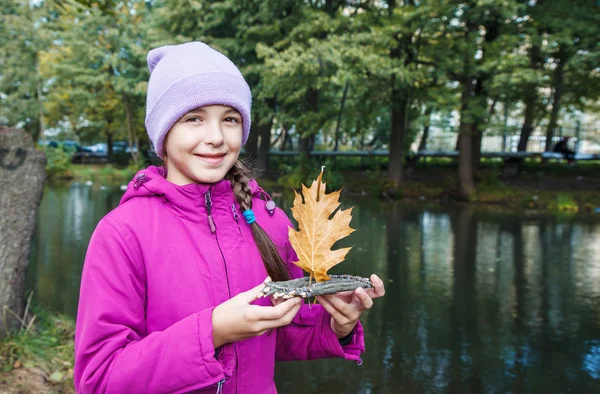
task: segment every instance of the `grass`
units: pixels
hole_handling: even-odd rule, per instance
[[[72,318],[62,315],[48,312],[40,308],[33,308],[33,317],[28,317],[28,323],[33,319],[33,324],[24,325],[18,332],[13,332],[0,341],[0,372],[5,380],[10,382],[10,372],[27,371],[33,380],[41,375],[47,384],[63,392],[72,390],[73,369],[74,361],[74,341],[75,323]]]
[[[110,164],[104,165],[71,165],[66,175],[59,178],[64,179],[75,180],[84,182],[89,180],[94,181],[99,181],[104,183],[108,183],[129,182],[140,168],[136,166],[129,166],[124,168],[120,168]]]

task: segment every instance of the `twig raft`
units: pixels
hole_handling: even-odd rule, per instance
[[[312,282],[309,286],[309,278],[307,277],[286,281],[276,282],[265,281],[264,287],[259,294],[259,297],[265,297],[273,295],[274,298],[280,298],[287,299],[298,296],[304,298],[336,293],[346,291],[352,291],[360,287],[365,288],[373,288],[373,286],[368,278],[348,275],[330,275],[331,279],[323,282]]]

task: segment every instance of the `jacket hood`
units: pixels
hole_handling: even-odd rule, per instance
[[[157,198],[175,210],[178,215],[190,220],[196,221],[205,216],[205,194],[210,191],[211,201],[216,202],[223,201],[237,203],[229,180],[224,179],[216,183],[210,184],[196,183],[180,186],[165,179],[163,167],[151,166],[138,172],[129,183],[126,191],[121,200],[120,205],[136,198]],[[254,197],[258,197],[261,193],[265,193],[258,185],[254,179],[248,183]]]

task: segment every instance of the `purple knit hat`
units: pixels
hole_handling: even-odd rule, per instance
[[[148,83],[145,125],[154,149],[159,157],[163,158],[163,144],[167,133],[178,120],[189,111],[202,106],[211,105],[226,105],[236,109],[242,116],[243,135],[242,144],[247,141],[251,124],[250,114],[252,97],[250,89],[238,68],[224,55],[201,42],[191,42],[179,45],[163,46],[152,50],[148,53],[147,60],[151,75]]]

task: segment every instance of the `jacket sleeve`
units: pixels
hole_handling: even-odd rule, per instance
[[[330,323],[331,318],[327,311],[320,305],[313,305],[303,304],[290,325],[277,329],[276,361],[306,360],[338,357],[356,361],[362,363],[360,356],[365,348],[363,327],[359,321],[354,329],[351,342],[341,347],[338,337],[331,328]],[[292,247],[288,244],[285,259],[292,277],[297,278],[303,276],[303,271],[291,262],[299,260]]]
[[[74,381],[78,393],[130,393],[185,392],[216,384],[227,376],[227,372],[215,358],[212,334],[212,307],[186,317],[160,332],[146,333],[145,314],[146,286],[145,271],[138,243],[124,228],[107,217],[100,222],[91,239],[84,264],[76,325]]]

